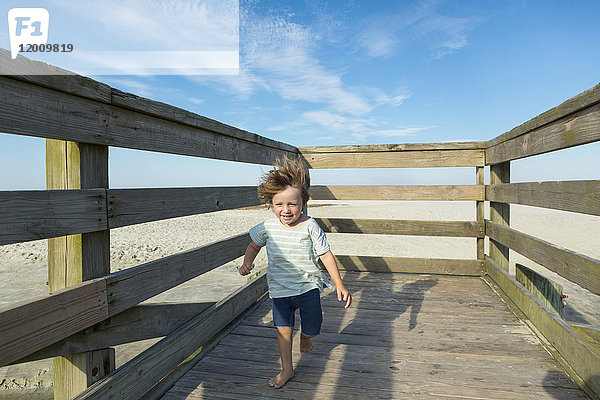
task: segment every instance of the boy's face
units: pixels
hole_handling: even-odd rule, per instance
[[[272,203],[275,214],[284,226],[293,227],[298,223],[302,214],[303,203],[300,189],[289,186],[287,188],[277,193],[273,198]]]

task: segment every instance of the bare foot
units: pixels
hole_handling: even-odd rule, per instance
[[[300,341],[300,352],[303,354],[312,352],[313,349],[314,351],[314,345],[312,342],[312,338],[303,334],[301,334]]]
[[[269,384],[270,386],[278,389],[280,388],[289,380],[294,376],[294,371],[288,371],[282,370],[278,375],[274,377],[269,380]]]

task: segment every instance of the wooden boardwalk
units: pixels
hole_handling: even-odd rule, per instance
[[[587,398],[543,347],[531,330],[512,313],[501,299],[481,278],[406,274],[345,273],[344,281],[354,297],[353,307],[345,311],[332,292],[323,296],[324,322],[321,335],[315,340],[316,348],[313,353],[301,356],[298,350],[298,331],[294,343],[295,377],[280,390],[269,388],[267,381],[279,371],[279,359],[269,300],[265,301],[176,384],[162,399],[317,399],[350,398],[370,399],[437,398],[478,399],[581,399]]]

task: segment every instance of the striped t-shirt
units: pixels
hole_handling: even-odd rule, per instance
[[[283,225],[278,218],[274,217],[259,224],[250,229],[249,233],[253,242],[261,247],[266,245],[268,260],[267,278],[270,298],[275,298],[299,295],[315,288],[323,291],[323,285],[332,286],[318,267],[317,260],[318,256],[325,254],[331,248],[327,242],[325,234],[315,220],[311,218],[300,226],[291,228]]]

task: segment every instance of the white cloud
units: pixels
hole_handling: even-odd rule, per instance
[[[461,49],[468,44],[468,34],[481,20],[476,17],[450,17],[442,15],[436,10],[437,2],[423,1],[415,8],[407,12],[403,10],[393,15],[377,16],[367,19],[361,31],[357,34],[356,39],[357,46],[363,50],[365,54],[371,57],[389,57],[395,54],[404,46],[416,42],[429,48],[433,56],[437,59]]]
[[[188,99],[189,101],[195,104],[200,105],[204,104],[205,101],[203,99],[193,98],[193,97]]]

